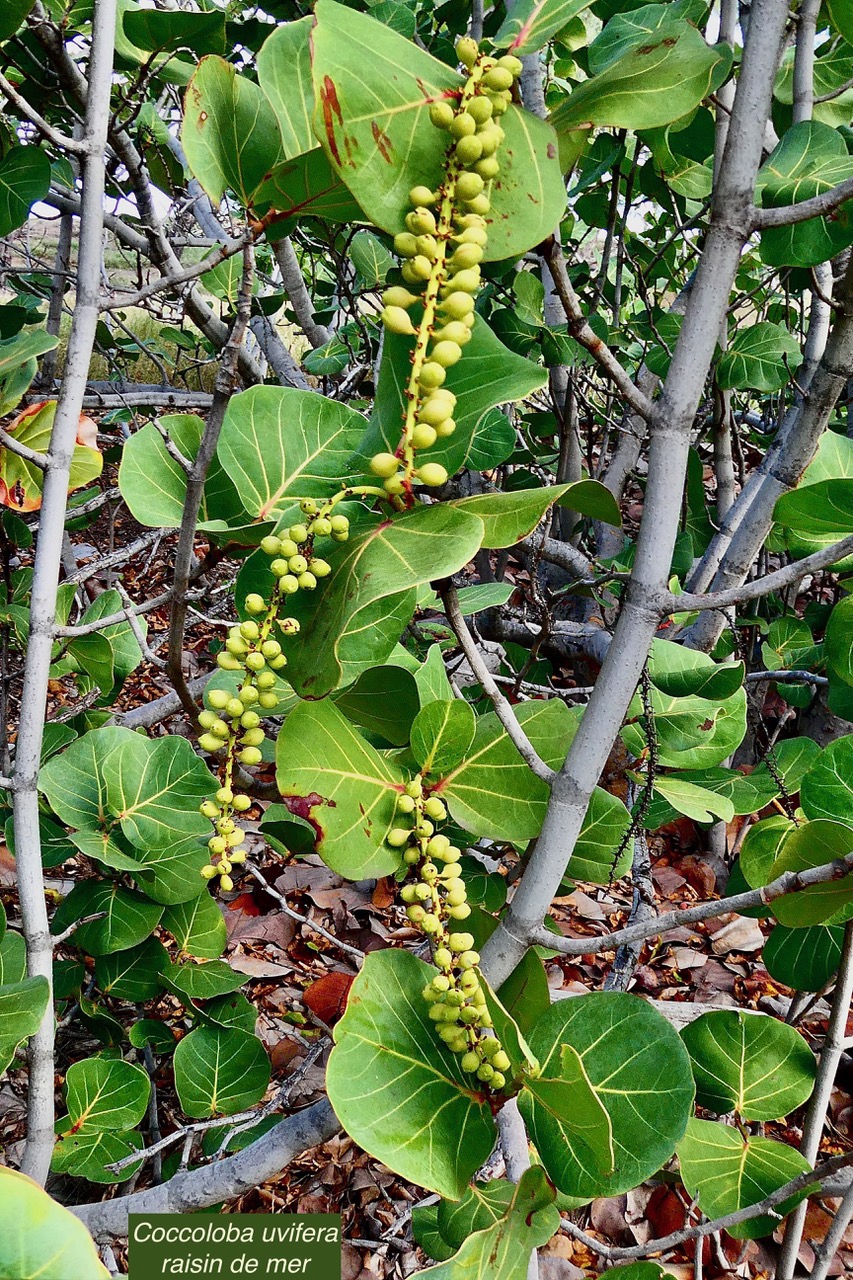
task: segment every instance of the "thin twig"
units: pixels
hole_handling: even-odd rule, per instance
[[[365,953],[358,948],[346,943],[306,916],[294,910],[288,903],[285,896],[274,887],[270,885],[258,868],[248,861],[245,864],[245,869],[265,890],[272,897],[278,902],[285,913],[295,921],[313,930],[340,950],[352,956],[361,963],[365,957]]]

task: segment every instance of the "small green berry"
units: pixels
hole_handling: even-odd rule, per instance
[[[410,835],[409,831],[402,828],[393,828],[388,833],[386,837],[386,842],[392,847],[398,848],[402,847],[408,843]]]
[[[374,455],[370,462],[370,468],[374,475],[385,478],[389,478],[397,472],[398,468],[398,460],[393,454],[385,452]]]
[[[218,711],[223,709],[227,706],[230,696],[227,690],[221,689],[210,689],[207,694],[207,699],[211,707]]]
[[[211,734],[207,733],[200,736],[199,740],[199,746],[205,751],[209,753],[217,753],[222,747],[222,742],[216,737]]]
[[[438,487],[446,483],[448,478],[447,470],[441,464],[435,463],[425,463],[417,469],[415,474],[420,482],[429,487]]]
[[[233,697],[229,699],[225,709],[228,715],[232,718],[239,718],[243,713],[244,707],[242,701],[237,697]]]
[[[460,1065],[465,1073],[476,1073],[480,1066],[481,1060],[478,1054],[470,1050],[462,1057]]]
[[[212,880],[218,873],[216,867],[212,865],[206,865],[201,870],[201,876],[206,880]]]
[[[278,555],[280,551],[280,540],[273,535],[268,535],[261,539],[260,545],[261,549],[268,555],[273,556]]]
[[[257,747],[249,746],[238,752],[238,758],[241,763],[248,766],[253,766],[262,762],[262,753]]]
[[[290,539],[298,546],[308,540],[308,528],[303,524],[295,524],[289,528]],[[283,546],[282,550],[283,554],[287,554]]]
[[[431,104],[429,110],[430,119],[433,126],[442,129],[448,129],[454,120],[454,112],[450,103],[444,99]]]
[[[401,308],[386,306],[381,313],[381,320],[386,329],[393,333],[404,335],[414,334],[415,330],[407,311]]]

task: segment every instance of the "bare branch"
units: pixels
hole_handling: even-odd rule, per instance
[[[25,118],[33,124],[47,141],[64,150],[81,156],[86,154],[89,144],[87,140],[71,138],[61,133],[48,123],[1,73],[0,75],[0,90]]]
[[[285,914],[295,921],[313,930],[338,949],[350,955],[360,963],[365,959],[365,952],[343,941],[306,916],[294,910],[288,903],[285,896],[274,887],[270,885],[258,868],[246,861],[245,870],[263,887],[266,892],[278,902]]]
[[[222,245],[212,254],[200,262],[174,272],[163,275],[135,292],[129,292],[121,298],[115,293],[102,302],[101,310],[107,312],[137,306],[148,298],[165,290],[176,291],[184,284],[191,282],[221,263],[242,252],[246,247],[255,243],[264,230],[262,224],[255,224],[247,229],[243,235]]]
[[[41,470],[45,470],[48,466],[50,461],[49,457],[31,449],[17,441],[14,436],[0,428],[0,444],[9,451],[24,459]]]
[[[853,536],[849,536],[833,545],[738,587],[705,594],[670,594],[664,605],[665,613],[687,612],[726,608],[760,598],[798,582],[808,575],[836,564],[853,553]]]
[[[820,194],[792,205],[769,208],[756,209],[753,216],[753,229],[759,231],[771,228],[795,225],[815,217],[831,214],[842,204],[853,197],[853,178],[849,178],[831,189]]]

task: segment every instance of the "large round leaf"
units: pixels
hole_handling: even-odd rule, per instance
[[[845,596],[833,608],[825,628],[825,650],[828,666],[831,672],[848,685],[853,685],[853,597]]]
[[[0,987],[0,1073],[4,1070],[12,1059],[17,1045],[37,1031],[46,1010],[50,994],[47,980],[42,976],[33,976]]]
[[[773,878],[789,871],[800,871],[828,863],[853,852],[853,829],[838,822],[818,819],[801,825],[787,835],[781,845],[773,866]],[[810,886],[798,892],[773,901],[772,912],[782,924],[795,928],[824,923],[836,923],[849,918],[853,912],[853,872],[843,878]]]
[[[108,1280],[109,1274],[100,1261],[94,1242],[83,1224],[70,1212],[51,1198],[38,1184],[22,1174],[0,1165],[0,1202],[3,1206],[4,1225],[0,1237],[0,1276],[5,1280]]]
[[[811,1095],[815,1076],[815,1058],[799,1032],[769,1015],[727,1009],[710,1011],[689,1024],[682,1032],[682,1038],[690,1056],[700,1106],[723,1115],[735,1110],[745,1120],[770,1120],[785,1117]]]
[[[13,146],[7,150],[0,163],[0,237],[5,237],[25,222],[32,206],[46,195],[50,185],[50,162],[46,153],[36,146]]]
[[[142,1119],[147,1108],[151,1087],[148,1075],[142,1068],[120,1059],[90,1058],[71,1065],[66,1075],[65,1088],[68,1115],[57,1123],[61,1132],[81,1133],[121,1132],[134,1128]]]
[[[195,899],[166,908],[161,923],[174,937],[180,952],[202,959],[214,959],[220,956],[226,945],[227,932],[224,918],[215,899],[206,892]]]
[[[351,989],[345,1015],[335,1029],[336,1044],[328,1063],[327,1084],[330,1100],[344,1128],[359,1145],[405,1178],[455,1200],[460,1197],[471,1177],[491,1152],[497,1134],[487,1098],[475,1090],[476,1081],[462,1072],[458,1060],[438,1037],[421,992],[435,970],[403,950],[386,950],[370,954]]]
[[[827,124],[814,120],[796,122],[784,135],[758,175],[758,187],[763,207],[768,208],[791,205],[824,193],[853,175],[853,160],[847,150],[842,134]],[[853,241],[853,214],[847,201],[825,218],[814,218],[792,225],[765,230],[761,236],[761,258],[768,265],[810,267],[833,258]]]
[[[181,139],[191,171],[217,207],[227,189],[231,189],[244,205],[251,205],[257,192],[278,161],[284,158],[276,115],[260,88],[219,56],[211,55],[201,61],[187,88]]]
[[[411,737],[412,752],[421,770],[435,778],[440,778],[463,760],[471,745],[475,734],[475,715],[469,704],[458,699],[447,701],[434,701],[427,704],[416,717],[412,726]]]
[[[163,971],[168,963],[168,953],[158,940],[150,938],[137,947],[100,957],[96,963],[95,970],[98,985],[104,994],[136,1003],[143,1003],[156,997],[162,992],[164,984],[162,978]]]
[[[79,925],[73,936],[74,945],[97,957],[112,952],[126,950],[144,941],[155,929],[163,913],[163,907],[134,892],[107,880],[89,880],[77,883],[57,910],[51,923],[53,933],[61,932],[72,923],[85,917],[97,915],[102,917]]]
[[[194,1118],[234,1114],[257,1103],[263,1096],[269,1084],[270,1066],[264,1047],[254,1035],[234,1027],[202,1026],[193,1031],[180,1042],[174,1054],[175,1084],[184,1113]]]
[[[853,734],[832,741],[825,749],[816,764],[804,778],[801,788],[801,802],[804,811],[809,819],[826,818],[853,826]]]
[[[781,325],[766,320],[737,331],[717,367],[717,375],[720,387],[770,393],[778,390],[785,385],[803,359],[798,341]]]
[[[696,1197],[703,1213],[711,1219],[728,1214],[757,1203],[809,1169],[810,1165],[800,1153],[779,1142],[759,1137],[752,1137],[746,1142],[736,1130],[719,1123],[692,1119],[677,1149],[683,1182],[690,1196]],[[771,1233],[779,1223],[778,1216],[763,1215],[726,1230],[737,1239],[755,1239]],[[809,1193],[805,1190],[776,1206],[776,1213],[784,1215]]]
[[[188,1000],[207,1000],[236,991],[245,983],[244,975],[236,972],[227,962],[215,959],[204,963],[197,963],[190,961],[179,964],[169,964],[163,975],[169,986]]]
[[[555,1147],[549,1159],[549,1131],[542,1129],[540,1155],[547,1170],[566,1194],[585,1198],[617,1194],[636,1186],[665,1164],[683,1133],[692,1110],[694,1087],[688,1055],[676,1031],[653,1008],[637,997],[619,993],[596,993],[559,1002],[536,1024],[529,1041],[547,1078],[565,1043],[577,1051],[589,1081],[611,1119],[615,1158],[614,1173],[605,1177]]]
[[[316,132],[332,162],[373,224],[392,234],[402,230],[410,206],[408,194],[413,185],[423,183],[435,189],[440,183],[447,138],[429,120],[429,104],[457,94],[464,82],[455,71],[375,19],[329,0],[319,0],[315,10],[317,21],[312,37]],[[550,125],[512,105],[501,120],[506,136],[499,152],[501,171],[492,193],[487,259],[514,258],[545,239],[561,219],[566,203],[565,188],[558,164],[556,139]]]
[[[780,924],[774,928],[763,949],[763,960],[768,972],[773,979],[795,990],[815,992],[823,988],[838,969],[842,951],[844,932],[843,926],[819,925],[797,929],[788,928]]]

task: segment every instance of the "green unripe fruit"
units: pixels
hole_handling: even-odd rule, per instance
[[[482,144],[476,135],[460,137],[455,148],[455,153],[460,163],[465,166],[474,165],[480,158],[482,154]]]
[[[503,1049],[499,1049],[492,1057],[492,1064],[495,1070],[502,1072],[508,1071],[511,1065],[509,1057]]]
[[[486,225],[485,219],[481,216],[469,212],[456,217],[456,223],[458,227],[467,230],[472,228],[485,229]]]
[[[298,575],[304,573],[308,566],[308,561],[303,555],[298,554],[291,557],[288,562],[291,573]]]
[[[459,1043],[460,1037],[459,1028],[453,1025],[445,1023],[441,1023],[436,1029],[438,1036],[452,1049],[455,1044]],[[463,1047],[467,1043],[463,1040]]]
[[[256,615],[263,613],[266,609],[266,603],[261,595],[257,593],[251,593],[246,597],[245,606],[247,612]]]
[[[287,561],[281,558],[274,559],[270,566],[270,570],[275,577],[280,578],[284,577],[289,571],[289,566]]]
[[[316,501],[312,498],[305,498],[300,503],[300,510],[307,516],[315,516],[319,509]]]
[[[494,1037],[483,1038],[481,1046],[484,1054],[487,1058],[492,1059],[501,1049],[501,1042]]]
[[[455,116],[453,121],[449,127],[449,132],[451,136],[457,139],[474,135],[476,131],[477,123],[475,119],[466,111],[464,111]]]
[[[402,847],[408,843],[410,835],[409,831],[402,828],[392,828],[388,833],[386,837],[386,842],[392,847],[397,848]]]
[[[198,719],[202,728],[207,729],[211,729],[218,721],[217,715],[211,711],[205,710],[200,713]]]
[[[412,923],[421,924],[426,914],[424,908],[417,904],[408,907],[406,913],[408,918]],[[432,1006],[435,1008],[438,1006]]]
[[[479,1069],[481,1060],[478,1054],[472,1051],[468,1051],[463,1056],[460,1064],[463,1070],[468,1073],[476,1073]]]
[[[237,637],[229,636],[225,646],[226,650],[233,655],[239,657],[243,656],[247,651],[247,646],[241,637]]]
[[[308,540],[308,528],[303,524],[294,524],[289,531],[290,538],[297,546]],[[282,554],[290,554],[289,549],[285,549],[283,544],[282,549]]]
[[[227,836],[229,848],[241,844],[245,839],[246,832],[240,828],[234,828],[236,829]],[[229,853],[229,857],[233,859],[233,855]]]
[[[424,883],[418,883],[415,887],[415,895],[418,900],[425,901],[432,896],[432,892],[430,886]]]
[[[228,724],[224,721],[218,719],[211,727],[211,732],[214,736],[223,741],[228,738],[230,731]]]
[[[456,422],[452,419],[448,419],[437,428],[437,433],[440,438],[444,438],[453,434],[456,428]]]
[[[434,361],[446,368],[451,366],[458,362],[462,354],[461,348],[458,344],[448,341],[440,341],[431,348],[430,355],[430,360]]]
[[[463,346],[469,342],[471,338],[471,332],[467,325],[461,321],[451,321],[434,334],[434,341],[449,341],[454,343],[459,346]]]
[[[241,763],[248,766],[253,766],[262,762],[262,753],[257,747],[249,746],[238,752],[238,758]]]
[[[407,272],[411,278],[410,282],[424,282],[428,280],[432,273],[432,264],[429,258],[422,254],[418,254],[407,262],[404,269],[404,278]]]
[[[220,836],[212,836],[208,842],[208,848],[213,855],[220,856],[226,852],[227,846],[226,840]]]
[[[519,77],[523,69],[523,65],[520,59],[514,55],[507,54],[500,57],[497,63],[498,67],[504,68],[511,74],[514,79]]]
[[[512,73],[499,63],[498,65],[486,72],[482,82],[485,87],[498,91],[509,90],[512,86],[514,78]]]
[[[489,181],[497,177],[500,170],[500,165],[497,159],[493,155],[482,159],[475,165],[475,172],[481,176],[484,180]]]
[[[331,535],[334,541],[341,542],[345,542],[349,536],[347,531],[333,531]]]
[[[457,180],[456,187],[456,193],[459,199],[467,202],[473,199],[483,191],[484,187],[484,181],[476,174],[466,172],[461,174]]]
[[[461,857],[461,850],[457,847],[451,845],[445,853],[444,856],[444,861],[447,863],[457,862]]]
[[[199,741],[199,746],[205,751],[209,753],[217,753],[222,747],[222,742],[216,737],[211,734],[207,733],[200,736]]]
[[[436,991],[431,983],[422,989],[421,996],[428,1003],[433,1004],[439,1001],[441,998],[440,994]]]
[[[300,588],[306,590],[312,590],[316,588],[317,584],[317,580],[313,573],[307,570],[300,575],[298,580]]]
[[[441,312],[450,319],[461,321],[474,311],[474,300],[469,294],[456,290],[455,281],[452,286],[453,290],[443,300],[441,304]]]
[[[477,1070],[477,1078],[487,1084],[492,1078],[494,1074],[493,1068],[487,1063],[483,1063]]]
[[[477,94],[468,104],[466,109],[478,124],[483,124],[492,117],[492,104],[488,96],[484,94]]]
[[[408,814],[412,813],[415,807],[415,800],[409,796],[404,794],[399,796],[397,800],[397,807],[400,812],[404,814]]]
[[[405,787],[406,794],[416,799],[422,795],[423,787],[420,777],[417,777],[410,780]]]
[[[450,842],[448,838],[441,834],[437,834],[430,839],[427,848],[427,852],[430,857],[435,857],[442,859],[450,846]],[[430,804],[429,799],[424,806],[426,812],[428,812],[430,817],[443,817],[444,815],[430,813],[426,806]]]
[[[266,663],[263,653],[253,652],[248,654],[245,660],[246,667],[250,670],[257,672],[263,669]]]
[[[201,870],[201,876],[206,880],[211,880],[218,874],[215,866],[211,865],[206,865]]]
[[[229,855],[231,862],[235,864],[240,864],[246,861],[247,854],[245,850],[232,850]]]
[[[413,258],[417,251],[415,235],[408,231],[397,233],[394,238],[394,248],[398,255],[405,258]]]
[[[403,902],[410,905],[418,901],[417,886],[409,884],[402,887],[400,895]]]
[[[298,544],[291,538],[281,539],[280,551],[283,558],[288,559],[293,555],[298,554],[299,548]]]
[[[219,813],[219,808],[214,802],[207,800],[202,803],[200,807],[200,811],[202,815],[211,820],[217,817]]]
[[[269,665],[275,671],[282,669],[287,663],[286,655],[280,654],[278,656],[270,660]]]
[[[464,1004],[464,996],[460,991],[453,989],[448,992],[446,999],[448,1006],[458,1009]]]
[[[478,225],[466,226],[459,234],[454,237],[455,242],[459,244],[474,244],[484,248],[488,241],[488,234],[485,227]]]
[[[431,836],[434,829],[433,824],[426,820],[420,820],[416,825],[414,829],[416,835],[420,838],[425,839]]]
[[[253,642],[257,640],[260,634],[258,626],[254,621],[246,620],[240,626],[240,633],[243,638],[248,641]]]
[[[466,903],[448,909],[448,914],[452,919],[461,921],[467,919],[471,913],[471,907]]]
[[[389,478],[394,475],[398,469],[398,460],[393,454],[386,452],[380,452],[373,456],[370,461],[370,470],[374,475],[385,478]]]
[[[234,796],[233,801],[233,807],[236,812],[244,812],[250,809],[252,805],[252,800],[248,795],[240,793]]]
[[[232,819],[222,819],[218,825],[218,833],[226,837],[235,830],[235,825]]]
[[[466,901],[466,893],[464,888],[460,889],[454,889],[446,895],[447,904],[451,907],[455,907],[460,905]]]
[[[396,334],[406,335],[413,334],[415,330],[407,311],[401,308],[386,306],[381,313],[381,319],[386,329]]]
[[[407,309],[413,305],[418,300],[417,296],[413,294],[401,286],[392,286],[384,291],[382,298],[383,304],[388,307],[401,308]]]
[[[430,1019],[436,1022],[443,1022],[445,1017],[445,1009],[442,1003],[433,1003],[427,1012]],[[418,909],[422,911],[422,907]]]
[[[426,914],[421,922],[421,926],[424,932],[430,935],[438,933],[441,928],[441,922],[438,916],[431,913]]]
[[[326,560],[318,558],[312,558],[309,564],[309,569],[316,578],[324,578],[331,573],[331,567]]]
[[[478,965],[480,960],[479,953],[471,949],[466,949],[460,956],[459,961],[460,967],[465,970],[472,969]]]
[[[432,980],[432,984],[435,989],[441,992],[446,992],[450,986],[450,980],[445,974],[437,974]]]
[[[298,579],[292,574],[288,572],[278,580],[281,591],[285,594],[294,594],[298,589]]]
[[[261,745],[266,737],[263,729],[259,727],[248,729],[240,740],[245,746],[256,747]]]
[[[419,418],[422,423],[433,427],[437,427],[452,415],[452,409],[446,399],[430,396],[419,408]]]
[[[426,486],[431,487],[438,487],[446,483],[448,476],[447,470],[441,464],[435,463],[426,463],[417,469],[415,474],[420,482]]]
[[[460,62],[469,70],[473,67],[476,62],[479,55],[479,47],[476,41],[472,37],[464,36],[457,41],[455,48],[457,56]]]
[[[454,272],[475,267],[482,261],[483,251],[480,246],[473,244],[459,245],[452,256],[450,264]]]
[[[429,111],[430,119],[433,126],[442,129],[448,129],[454,120],[454,112],[452,107],[448,101],[439,101],[431,104]]]
[[[279,642],[273,639],[268,639],[261,645],[261,653],[266,658],[275,658],[281,653],[281,646]]]
[[[498,147],[503,138],[503,131],[498,125],[492,125],[482,131],[479,136],[481,143],[483,159],[490,159],[494,157]]]
[[[259,695],[259,705],[268,711],[278,705],[278,698],[276,694],[268,692],[264,692]]]
[[[349,521],[347,517],[341,514],[336,514],[330,517],[331,533],[347,532],[349,528]]]
[[[258,692],[253,686],[247,685],[240,689],[238,697],[245,707],[253,705],[258,701]]]
[[[399,495],[405,491],[404,475],[401,473],[383,481],[383,486],[386,492],[390,495]]]
[[[468,202],[469,208],[476,211],[479,214],[486,214],[490,211],[491,205],[489,199],[485,194],[481,194],[474,199]]]
[[[472,1026],[480,1020],[476,1010],[470,1007],[461,1008],[460,1015],[460,1020],[464,1025]]]
[[[501,94],[491,94],[494,116],[499,116],[504,114],[508,108],[510,102]]]
[[[430,262],[435,262],[438,255],[438,242],[434,236],[430,234],[420,234],[417,239],[418,254],[424,256],[430,260]]]
[[[434,958],[436,965],[443,969],[449,968],[454,960],[450,950],[446,947],[440,947],[435,951]]]
[[[261,690],[269,690],[274,688],[276,681],[273,673],[265,670],[258,675],[256,679],[257,687]]]
[[[499,1072],[495,1072],[490,1082],[493,1089],[497,1090],[501,1090],[505,1087],[506,1081],[504,1075]]]
[[[417,208],[408,214],[405,219],[407,228],[414,236],[431,235],[436,232],[436,221],[432,212],[426,208]]]
[[[217,710],[222,710],[227,706],[230,696],[227,690],[219,689],[210,689],[207,694],[207,698],[210,706]]]
[[[234,887],[233,881],[230,875],[226,874],[223,874],[220,879],[220,888],[225,892],[231,892]]]
[[[424,423],[416,423],[412,433],[412,445],[417,450],[429,448],[434,444],[437,438],[436,429]]]
[[[429,188],[423,185],[417,185],[412,188],[409,193],[409,202],[414,208],[433,205],[436,200],[436,194]]]
[[[442,801],[436,797],[430,797],[425,803],[424,810],[428,817],[437,820],[443,820],[446,816],[446,808]]]
[[[417,864],[420,860],[420,851],[415,847],[408,847],[403,854],[403,858],[406,865],[413,866]]]
[[[260,717],[257,712],[251,711],[244,711],[240,718],[240,726],[247,730],[255,728],[260,724]]]
[[[428,390],[436,388],[442,385],[446,376],[444,367],[436,362],[428,361],[422,366],[418,380],[419,386],[424,389]]]
[[[331,521],[326,517],[318,517],[314,522],[313,531],[316,536],[328,536],[331,532]]]
[[[438,879],[438,870],[433,862],[425,861],[421,869],[421,874],[424,879],[429,885]]]
[[[230,697],[225,708],[227,714],[232,718],[236,718],[242,715],[244,708],[242,701],[237,697]]]
[[[268,555],[273,556],[279,554],[280,550],[280,541],[275,535],[268,535],[261,539],[260,546],[263,551]]]
[[[474,944],[474,938],[470,933],[464,932],[458,932],[451,935],[449,942],[450,949],[457,954],[461,954],[471,949]]]
[[[460,987],[466,996],[472,996],[479,988],[479,981],[475,972],[471,970],[467,970],[461,974],[460,981]]]
[[[452,279],[453,287],[464,291],[472,295],[479,291],[481,282],[479,268],[474,266],[473,268],[461,270],[455,273]]]

